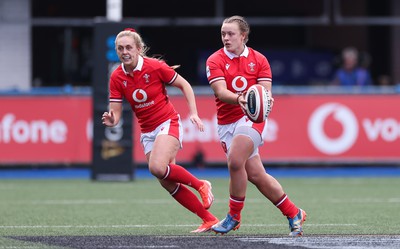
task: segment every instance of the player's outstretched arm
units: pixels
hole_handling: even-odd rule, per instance
[[[118,124],[122,113],[122,103],[110,103],[109,111],[108,112],[104,112],[102,116],[102,124],[103,124],[109,127],[112,127]]]

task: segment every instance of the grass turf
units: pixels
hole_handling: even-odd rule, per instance
[[[161,187],[155,179],[138,179],[129,183],[107,182],[93,182],[89,180],[75,180],[55,179],[35,180],[0,180],[0,236],[36,236],[105,235],[189,235],[202,222],[199,218],[179,205]],[[308,213],[308,218],[304,226],[305,235],[338,234],[398,234],[400,224],[396,218],[400,205],[400,178],[280,178],[278,179],[291,199]],[[245,207],[242,214],[242,225],[240,229],[227,235],[280,235],[285,236],[289,233],[287,219],[267,200],[261,195],[253,185],[249,184],[247,192]],[[228,178],[209,178],[213,185],[213,192],[216,200],[210,211],[222,220],[228,210]],[[7,239],[0,237],[0,244],[6,244]]]

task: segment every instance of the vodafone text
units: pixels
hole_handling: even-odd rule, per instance
[[[383,119],[379,118],[374,120],[368,119],[364,119],[362,122],[366,135],[369,141],[375,141],[379,139],[380,138],[385,141],[388,142],[392,142],[400,138],[400,121],[397,120],[393,118],[389,118]]]
[[[66,142],[67,138],[68,131],[68,127],[64,121],[58,119],[50,121],[42,120],[29,120],[17,119],[15,115],[11,113],[7,113],[1,118],[0,125],[0,143],[11,143],[13,142],[22,144],[25,143],[54,143],[58,144]]]

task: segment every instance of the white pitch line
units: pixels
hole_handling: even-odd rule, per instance
[[[98,228],[133,228],[164,227],[180,227],[197,226],[195,225],[19,225],[21,226],[15,225],[17,226],[0,226],[0,228],[7,229],[13,229],[11,228],[19,229],[23,229],[50,228],[64,228],[62,229],[69,228],[89,228],[93,229]]]
[[[62,199],[58,200],[54,199],[44,200],[31,200],[11,201],[3,203],[0,203],[0,205],[5,204],[17,204],[22,205],[20,204],[29,205],[91,205],[118,204],[154,204],[154,205],[175,203],[175,202],[172,198],[166,199],[161,198],[159,199],[137,199],[133,200],[111,199],[69,199]],[[264,199],[246,199],[246,203],[265,203],[268,202]],[[213,203],[226,203],[226,199],[215,199]]]
[[[132,200],[110,199],[94,199],[90,200],[84,199],[71,199],[69,200],[65,199],[55,200],[49,199],[51,200],[29,200],[15,201],[0,203],[0,205],[7,204],[30,205],[109,205],[132,204],[139,204],[152,205],[169,204],[175,201],[172,199],[140,199]],[[364,198],[342,199],[337,199],[335,198],[325,200],[330,203],[389,203],[393,204],[400,203],[400,198],[396,197],[386,199],[374,198]],[[267,203],[266,199],[246,199],[246,203]],[[226,203],[226,199],[215,199],[213,203]]]
[[[0,229],[28,229],[51,228],[56,228],[54,229],[61,228],[63,229],[68,228],[89,228],[93,229],[100,228],[98,229],[105,228],[146,228],[169,227],[187,227],[198,226],[198,224],[174,225],[159,225],[137,224],[138,225],[131,224],[126,225],[0,225]],[[307,226],[314,227],[332,227],[336,226],[340,227],[347,226],[359,226],[356,224],[311,224],[307,223]],[[286,226],[285,224],[243,224],[242,227],[279,227]]]
[[[107,199],[94,199],[90,200],[84,199],[86,200],[80,199],[72,199],[70,200],[36,200],[14,201],[8,202],[5,204],[17,204],[22,205],[20,204],[31,205],[97,205],[112,204],[110,205],[118,204],[116,205],[125,204],[153,204],[157,205],[162,204],[169,204],[175,201],[172,199],[152,199],[130,200]],[[0,203],[0,205],[2,204],[4,203]]]
[[[330,199],[329,201],[333,203],[400,203],[400,198],[397,198],[395,197],[393,198],[384,199],[380,198],[361,198],[343,199]]]
[[[314,227],[324,227],[341,226],[358,226],[358,224],[313,224],[307,223],[307,226]],[[242,224],[241,227],[245,226],[246,227],[273,227],[288,226],[285,224],[251,224],[245,225],[247,224]]]

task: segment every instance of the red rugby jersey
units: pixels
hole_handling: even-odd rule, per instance
[[[109,102],[122,102],[124,97],[129,103],[137,118],[141,128],[141,132],[148,132],[152,131],[163,122],[177,115],[176,111],[169,99],[166,89],[165,84],[172,84],[178,76],[175,70],[162,61],[153,58],[139,57],[138,65],[133,72],[133,77],[126,72],[122,64],[115,69],[111,75],[110,80],[110,89]]]
[[[227,89],[235,93],[241,93],[247,90],[251,86],[255,84],[259,81],[272,81],[272,75],[269,63],[265,56],[253,49],[246,46],[244,52],[239,56],[237,56],[223,48],[220,49],[214,53],[207,59],[206,68],[207,77],[210,85],[214,82],[221,79],[226,81]],[[223,102],[216,97],[217,114],[218,124],[229,124],[237,121],[244,115],[239,105],[234,105]]]

